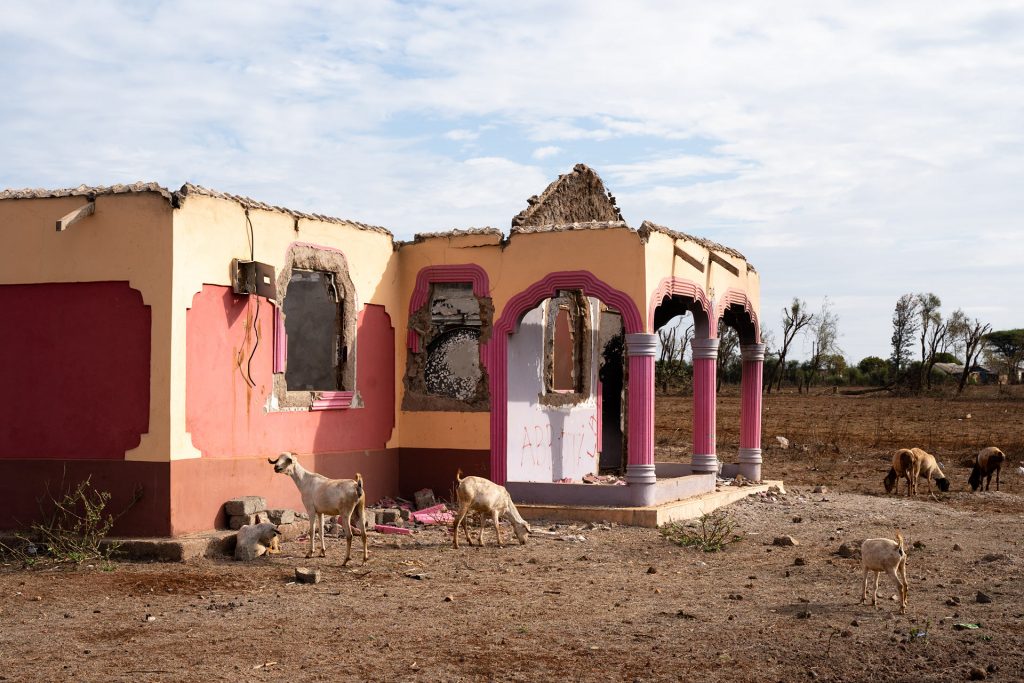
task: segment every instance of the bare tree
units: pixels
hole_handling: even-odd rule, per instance
[[[740,339],[737,331],[731,327],[726,326],[719,337],[719,343],[717,360],[716,385],[716,391],[720,390],[724,378],[730,365],[737,359],[739,352]]]
[[[930,372],[934,363],[934,345],[930,359],[926,349],[926,343],[934,332],[941,324],[941,315],[939,311],[941,304],[940,298],[933,293],[920,293],[916,295],[918,312],[920,319],[920,333],[921,365],[918,386],[924,386],[926,376],[929,389],[931,385]]]
[[[669,385],[676,382],[684,377],[685,373],[683,361],[687,347],[692,340],[694,328],[692,322],[682,333],[681,339],[679,333],[681,325],[667,325],[658,330],[661,347],[659,361],[656,365],[656,380],[660,386],[663,394],[668,392]]]
[[[947,325],[949,335],[957,349],[962,349],[964,354],[964,364],[957,390],[957,395],[961,394],[966,384],[970,371],[982,349],[985,335],[991,331],[991,325],[982,322],[978,319],[970,320],[961,309],[957,309],[951,316]]]
[[[812,385],[817,376],[821,371],[828,357],[842,353],[837,344],[838,334],[838,316],[832,309],[830,300],[825,296],[820,312],[816,314],[811,333],[813,335],[811,356],[807,365],[807,371],[806,384],[808,388]]]
[[[941,316],[936,311],[936,317],[930,326],[927,341],[927,349],[924,362],[922,364],[922,370],[929,390],[932,385],[932,371],[937,361],[938,354],[947,352],[950,346],[949,339],[949,322],[941,320]]]
[[[910,350],[916,333],[920,327],[919,308],[919,302],[916,296],[912,294],[904,294],[898,299],[892,319],[893,333],[891,340],[893,351],[891,358],[893,362],[895,375],[894,382],[899,384],[900,378],[900,371],[910,360]]]
[[[815,322],[815,315],[807,310],[807,304],[795,296],[788,309],[783,309],[783,337],[778,360],[772,377],[768,384],[768,390],[770,394],[772,384],[776,383],[776,389],[780,390],[786,364],[786,358],[790,347],[797,334]]]

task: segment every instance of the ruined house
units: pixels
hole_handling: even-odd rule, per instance
[[[141,490],[142,497],[117,524],[123,534],[176,535],[221,526],[223,501],[243,494],[263,494],[271,507],[300,507],[295,486],[274,474],[266,459],[284,450],[296,451],[306,466],[333,478],[363,474],[370,501],[427,487],[447,495],[457,468],[504,483],[525,502],[645,506],[713,490],[717,472],[760,479],[760,387],[764,348],[758,336],[759,275],[738,251],[648,222],[629,227],[596,173],[582,164],[555,181],[513,219],[509,234],[490,228],[424,234],[400,243],[384,228],[286,209],[188,184],[175,193],[153,184],[0,192],[0,301],[6,314],[0,357],[7,388],[0,398],[0,480],[7,482],[0,529],[32,519],[45,484],[85,478],[114,495],[114,508]],[[692,463],[663,465],[654,461],[654,375],[658,328],[682,312],[694,316],[694,415]],[[728,324],[739,332],[743,361],[742,437],[739,452],[718,456],[715,441],[715,370],[719,332]],[[579,482],[602,471],[625,475],[625,486],[593,486]]]

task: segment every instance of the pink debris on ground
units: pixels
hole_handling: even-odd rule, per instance
[[[409,514],[411,520],[425,525],[448,524],[454,522],[454,515],[449,511],[444,503],[441,503]]]
[[[413,534],[411,529],[393,526],[377,524],[374,528],[378,533],[390,534],[407,535]]]

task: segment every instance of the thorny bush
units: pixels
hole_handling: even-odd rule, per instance
[[[719,510],[709,514],[704,514],[695,522],[674,522],[663,525],[660,530],[663,536],[670,541],[681,546],[695,548],[705,552],[716,552],[724,549],[727,545],[741,539],[734,533],[738,524],[732,516],[723,510]]]
[[[0,542],[0,550],[28,567],[47,562],[78,565],[91,560],[103,560],[109,562],[111,556],[119,547],[118,543],[103,543],[117,519],[141,498],[143,490],[139,487],[125,509],[116,515],[107,510],[112,493],[95,489],[90,476],[73,486],[66,485],[63,478],[57,495],[51,494],[49,482],[43,497],[39,499],[40,521],[33,523],[28,531],[15,534],[17,542],[11,546]]]

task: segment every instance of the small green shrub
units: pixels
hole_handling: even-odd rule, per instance
[[[138,488],[126,508],[116,515],[107,510],[112,493],[98,490],[92,485],[90,476],[73,486],[65,485],[63,477],[58,493],[54,496],[47,482],[44,496],[39,499],[40,521],[32,524],[27,531],[14,534],[18,541],[11,546],[0,542],[0,551],[20,562],[27,568],[41,563],[72,564],[79,565],[87,561],[100,560],[109,565],[111,556],[120,546],[116,543],[103,543],[117,519],[142,497],[142,488]]]
[[[734,533],[738,524],[732,516],[723,510],[719,510],[709,514],[702,515],[696,522],[674,522],[663,525],[660,530],[663,536],[668,540],[681,546],[695,548],[704,552],[716,552],[722,550],[729,544],[739,540],[740,536]]]

